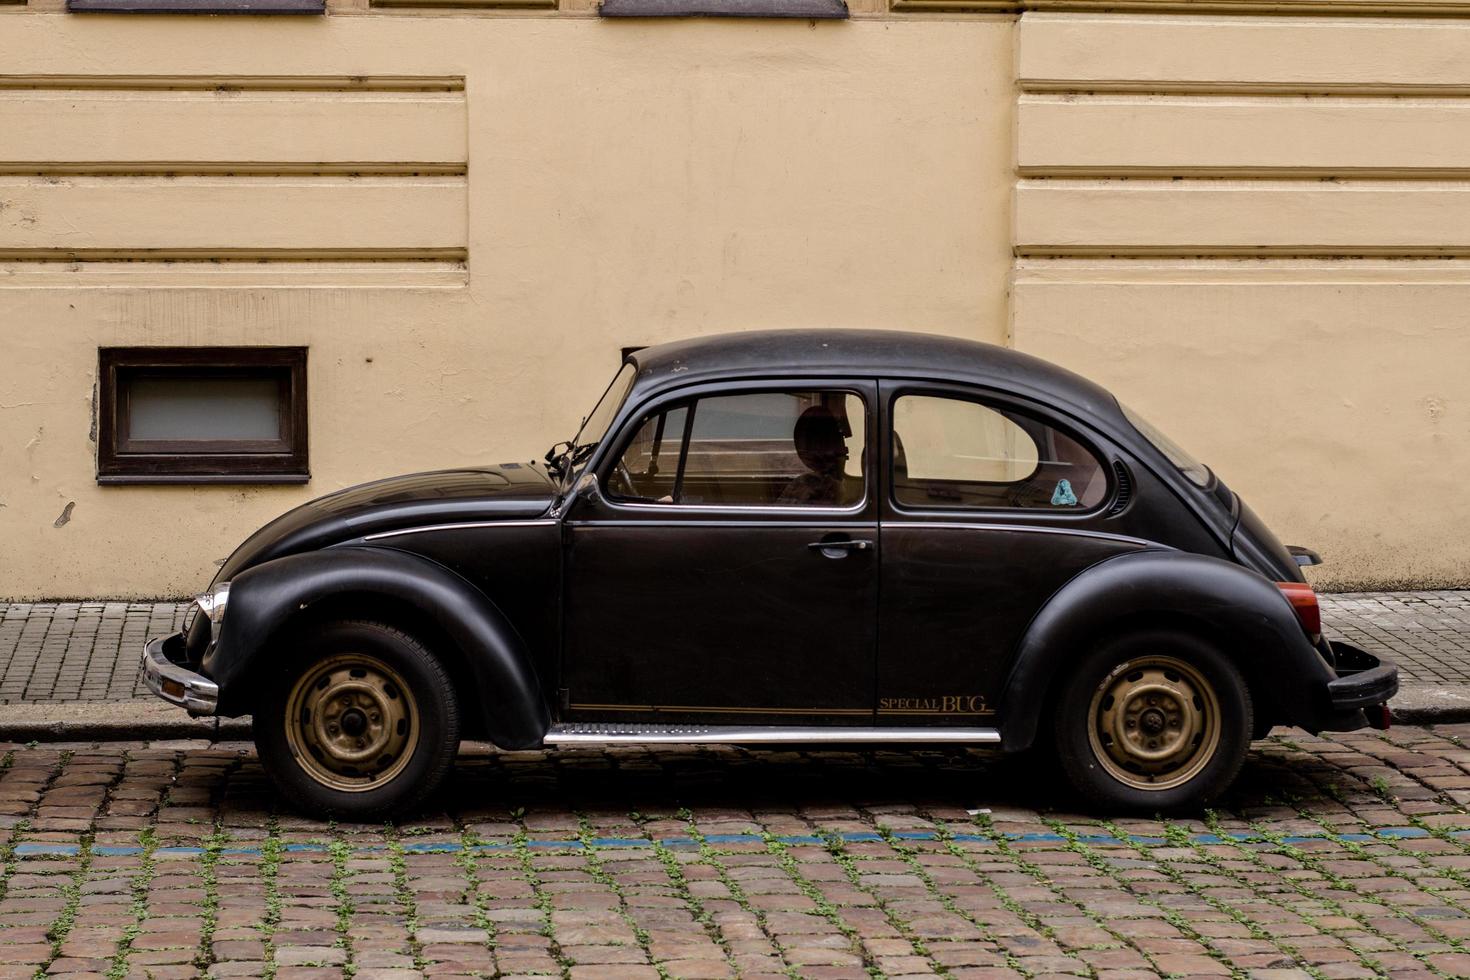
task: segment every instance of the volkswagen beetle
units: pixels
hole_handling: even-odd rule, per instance
[[[339,491],[294,509],[254,533],[224,563],[182,633],[149,640],[142,661],[148,687],[195,714],[250,715],[261,761],[283,794],[312,812],[366,819],[411,810],[446,777],[462,737],[514,750],[566,745],[958,743],[1009,752],[1052,750],[1081,796],[1097,807],[1151,811],[1197,806],[1224,791],[1242,766],[1250,740],[1278,724],[1333,731],[1386,726],[1397,668],[1322,634],[1317,599],[1300,572],[1316,555],[1283,545],[1219,477],[1096,384],[1031,356],[979,343],[892,331],[783,331],[730,334],[631,352],[576,434],[540,459],[401,476]]]

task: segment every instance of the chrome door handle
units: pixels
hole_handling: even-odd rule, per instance
[[[840,554],[831,554],[832,552],[845,553],[851,551],[864,551],[873,549],[874,543],[871,539],[834,539],[808,543],[807,547],[812,550],[819,551],[831,557],[840,557]]]

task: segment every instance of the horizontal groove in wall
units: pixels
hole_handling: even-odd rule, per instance
[[[1470,15],[1470,3],[1454,0],[1447,2],[1394,2],[1386,0],[1359,3],[1348,0],[1328,0],[1321,2],[1306,0],[1011,0],[891,0],[891,10],[904,13],[997,13],[1056,12],[1145,14],[1152,13],[1206,15],[1212,14],[1245,15],[1397,17],[1462,17]]]
[[[99,259],[80,261],[0,259],[0,288],[73,288],[112,287],[222,289],[255,288],[457,288],[468,282],[467,267],[461,259],[427,258],[417,261],[364,261],[343,257],[336,260],[309,261],[285,257],[269,261],[154,261],[150,260],[122,261]]]
[[[262,263],[275,262],[436,262],[462,263],[468,259],[467,249],[458,247],[396,248],[157,248],[0,248],[0,262],[39,262],[62,263],[89,262],[216,262]]]
[[[1267,257],[1308,259],[1417,257],[1443,259],[1470,258],[1470,246],[1365,246],[1347,245],[1334,248],[1312,245],[1206,245],[1194,246],[1119,244],[1100,244],[1049,246],[1042,245],[1016,246],[1013,253],[1019,257],[1035,258],[1058,257],[1133,257],[1194,259],[1244,257]]]
[[[1037,179],[1089,179],[1166,180],[1194,179],[1205,180],[1262,180],[1331,182],[1340,179],[1435,181],[1449,181],[1470,179],[1470,164],[1463,168],[1427,168],[1423,169],[1334,167],[1330,168],[1168,166],[1160,167],[1126,166],[1090,167],[1051,166],[1019,166],[1016,173],[1021,177]]]
[[[1422,257],[1305,259],[1286,257],[1146,258],[1058,258],[1030,257],[1015,260],[1012,280],[1019,284],[1115,284],[1172,286],[1214,283],[1247,286],[1322,284],[1401,285],[1470,284],[1470,262],[1463,258]]]
[[[1350,83],[1215,82],[1159,81],[1119,79],[1090,79],[1086,80],[1023,78],[1018,81],[1022,94],[1087,96],[1128,95],[1171,97],[1250,97],[1387,98],[1470,98],[1470,84],[1451,84],[1435,85],[1406,83],[1396,84],[1376,82]]]
[[[61,162],[0,162],[0,176],[177,177],[297,177],[301,176],[344,177],[465,177],[468,167],[463,163],[246,163],[213,163],[145,161],[83,163]]]
[[[0,75],[0,89],[174,90],[183,91],[257,91],[274,92],[291,91],[464,92],[465,84],[463,77],[415,76],[258,76],[236,75]]]

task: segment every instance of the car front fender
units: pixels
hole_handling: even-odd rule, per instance
[[[549,726],[549,715],[529,653],[512,625],[485,595],[446,567],[414,555],[381,547],[353,546],[309,552],[270,560],[240,573],[230,583],[229,599],[217,639],[202,662],[205,673],[220,687],[220,714],[239,714],[251,710],[251,701],[265,672],[287,666],[280,658],[293,656],[297,649],[280,640],[324,604],[350,600],[359,617],[371,619],[373,606],[411,608],[451,644],[477,690],[461,700],[466,714],[480,713],[488,739],[506,749],[538,746]]]
[[[1317,730],[1329,723],[1333,712],[1327,685],[1338,677],[1306,635],[1290,606],[1273,583],[1257,573],[1224,560],[1184,552],[1154,550],[1121,555],[1101,562],[1076,575],[1052,596],[1033,619],[1019,645],[1001,696],[999,717],[1005,750],[1014,751],[1031,747],[1056,685],[1068,683],[1073,665],[1105,639],[1132,628],[1175,627],[1193,631],[1232,657],[1250,685],[1258,718]]]

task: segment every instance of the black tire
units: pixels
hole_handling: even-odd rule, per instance
[[[417,639],[393,627],[369,621],[338,621],[316,626],[303,634],[288,653],[293,666],[264,685],[254,711],[254,738],[262,765],[284,798],[311,815],[364,821],[384,819],[413,811],[438,787],[452,766],[460,741],[460,716],[452,680],[441,662]],[[353,738],[345,732],[349,721],[367,728],[357,746],[403,749],[396,757],[387,752],[355,770],[333,754],[336,745],[315,740],[327,731],[326,713],[338,704],[329,692],[357,688],[363,705],[356,718],[347,717],[356,705],[340,711],[329,727],[338,741]],[[392,726],[368,728],[366,718],[377,698],[396,712]],[[326,781],[361,784],[340,789]]]
[[[1211,644],[1190,634],[1166,630],[1133,632],[1110,640],[1084,658],[1060,695],[1053,721],[1054,744],[1063,769],[1074,788],[1088,803],[1111,810],[1153,813],[1200,807],[1226,790],[1240,772],[1253,732],[1253,707],[1247,684],[1236,666]],[[1160,762],[1142,756],[1172,748],[1176,754]],[[1193,693],[1193,697],[1182,698],[1166,693],[1149,700],[1155,690]],[[1150,732],[1160,736],[1150,744]]]

